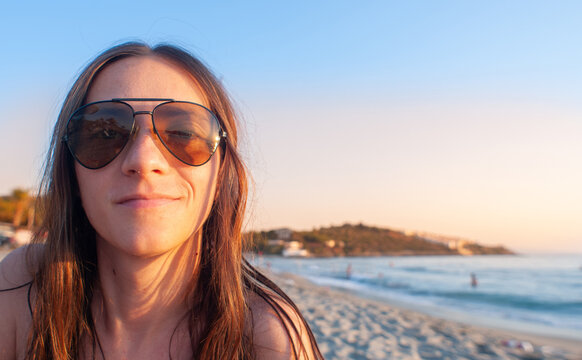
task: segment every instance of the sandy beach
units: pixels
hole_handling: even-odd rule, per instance
[[[317,339],[321,351],[326,359],[504,359],[555,359],[582,360],[582,343],[576,340],[530,334],[489,328],[446,320],[403,308],[397,305],[360,297],[348,292],[315,285],[302,277],[290,274],[275,274],[267,272],[268,276],[276,282],[296,303],[309,323]],[[0,261],[7,253],[9,249],[0,249]]]
[[[319,346],[326,359],[582,359],[582,343],[575,340],[554,338],[480,327],[437,318],[382,302],[363,298],[345,292],[324,287],[319,287],[300,277],[288,274],[270,274],[271,278],[279,284],[297,304],[310,324],[318,341]]]

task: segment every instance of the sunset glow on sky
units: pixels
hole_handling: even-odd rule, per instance
[[[16,187],[34,188],[38,180],[51,129],[64,96],[78,71],[101,50],[122,41],[141,40],[154,44],[165,40],[182,46],[200,56],[222,80],[236,103],[244,128],[242,149],[254,181],[250,202],[248,228],[289,227],[302,230],[348,222],[458,236],[489,244],[502,244],[517,251],[582,252],[582,29],[580,1],[503,1],[474,2],[388,1],[336,1],[279,3],[267,1],[205,3],[186,1],[161,6],[160,2],[142,1],[138,7],[107,1],[92,6],[73,2],[8,4],[0,28],[4,35],[0,65],[0,106],[5,114],[0,119],[0,145],[1,161],[0,194],[7,194]]]

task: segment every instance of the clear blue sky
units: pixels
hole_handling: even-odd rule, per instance
[[[288,226],[301,229],[353,222],[461,236],[487,243],[502,243],[521,251],[582,251],[582,140],[582,2],[574,1],[316,1],[178,2],[140,1],[135,3],[104,1],[89,5],[79,2],[14,2],[4,4],[0,20],[2,55],[0,59],[0,105],[5,114],[0,119],[0,193],[36,185],[50,130],[60,104],[76,73],[98,52],[120,41],[139,39],[151,43],[167,41],[181,45],[199,55],[221,77],[235,99],[246,128],[244,151],[255,181],[248,224],[252,229]]]

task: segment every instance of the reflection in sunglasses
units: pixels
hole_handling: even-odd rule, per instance
[[[154,128],[157,135],[168,151],[181,161],[189,165],[196,166],[204,165],[210,159],[216,150],[221,140],[226,137],[226,133],[221,130],[219,122],[212,112],[205,107],[195,103],[180,101],[166,100],[154,108],[152,112],[136,111],[126,101],[152,101],[152,99],[123,99],[124,101],[117,100],[103,101],[88,104],[78,109],[71,117],[67,125],[67,133],[64,138],[74,158],[82,165],[91,169],[97,169],[107,165],[117,157],[129,140],[131,132],[134,126],[135,115],[143,113],[151,115]]]

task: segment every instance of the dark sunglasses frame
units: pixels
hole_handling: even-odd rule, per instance
[[[194,166],[202,166],[210,160],[223,140],[227,141],[227,133],[223,130],[220,122],[215,114],[208,108],[200,104],[188,101],[180,101],[168,98],[114,98],[110,100],[105,100],[88,103],[75,110],[68,119],[67,124],[65,128],[66,134],[62,137],[62,141],[66,143],[69,150],[75,160],[81,165],[86,168],[94,170],[102,168],[106,166],[114,160],[123,150],[131,140],[131,136],[135,131],[135,115],[150,115],[153,129],[159,140],[170,153],[176,158],[187,165]],[[88,166],[81,161],[75,153],[69,140],[69,124],[78,112],[87,107],[102,103],[121,103],[127,105],[133,111],[132,122],[132,126],[129,135],[130,135],[117,154],[103,164],[96,167],[92,167]],[[158,107],[173,103],[185,103],[195,105],[204,109],[210,114],[212,119],[215,121],[218,128],[218,134],[219,138],[214,147],[207,160],[200,164],[192,164],[177,156],[169,147],[160,135],[156,126],[154,116],[155,111]],[[127,102],[160,102],[150,111],[137,111]]]

